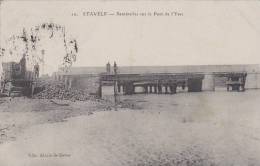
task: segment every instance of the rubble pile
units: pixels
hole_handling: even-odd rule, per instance
[[[90,95],[87,91],[75,89],[67,89],[65,88],[65,84],[61,82],[53,82],[51,83],[46,83],[41,85],[41,86],[43,90],[38,93],[37,92],[34,96],[34,98],[43,99],[55,99],[66,100],[77,101],[75,100],[83,101],[96,99],[96,96],[94,95]]]

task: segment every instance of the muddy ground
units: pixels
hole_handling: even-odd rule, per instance
[[[31,99],[24,97],[17,97],[13,98],[9,97],[0,98],[0,132],[1,136],[0,139],[0,144],[11,140],[15,140],[18,135],[25,129],[35,125],[39,125],[47,123],[51,123],[64,122],[69,118],[77,116],[86,115],[90,115],[97,111],[106,111],[111,110],[111,103],[101,100],[78,101],[74,102],[69,100],[43,99]]]
[[[159,166],[183,165],[188,166],[223,166],[236,165],[247,166],[260,165],[260,115],[259,108],[260,90],[242,92],[225,92],[181,93],[174,95],[158,95],[152,94],[146,95],[120,96],[120,105],[117,112],[113,110],[111,103],[102,101],[70,102],[72,101],[45,100],[21,98],[1,98],[0,103],[0,126],[1,130],[0,163],[4,166],[23,166],[46,165],[55,166],[59,165],[96,166],[104,165],[109,166],[144,166],[148,165]]]

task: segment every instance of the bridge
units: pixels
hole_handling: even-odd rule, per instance
[[[243,91],[247,89],[260,89],[260,65],[256,64],[252,64],[250,65],[220,65],[176,66],[118,66],[118,73],[116,77],[112,70],[106,70],[106,66],[98,67],[73,67],[67,72],[58,72],[54,75],[55,79],[59,80],[64,82],[67,88],[75,88],[85,90],[92,94],[97,94],[98,96],[102,96],[102,87],[107,85],[111,86],[115,84],[117,91],[121,94],[129,95],[137,93],[174,94],[182,90],[190,92],[211,91],[218,90],[219,86],[222,90],[224,88],[228,91]]]
[[[135,88],[140,86],[143,90],[142,94],[143,93],[150,93],[163,94],[161,93],[170,94],[175,94],[177,87],[181,87],[183,89],[188,88],[188,92],[198,92],[202,91],[203,83],[205,88],[209,90],[215,90],[215,78],[225,77],[227,79],[226,83],[227,91],[231,90],[240,91],[245,91],[245,85],[247,73],[245,72],[214,72],[210,73],[194,72],[188,72],[186,73],[158,73],[136,74],[119,74],[115,75],[115,74],[104,73],[100,74],[99,92],[99,96],[102,96],[102,85],[106,82],[114,83],[119,93],[122,92],[126,95],[131,95],[136,93]]]

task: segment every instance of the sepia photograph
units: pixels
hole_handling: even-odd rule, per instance
[[[219,1],[211,0],[207,1],[133,0],[101,0],[97,1],[87,0],[0,0],[0,166],[260,166],[260,13],[260,0],[247,1]]]

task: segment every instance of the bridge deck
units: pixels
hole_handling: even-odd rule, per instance
[[[156,81],[165,82],[179,82],[186,81],[189,79],[203,79],[205,75],[204,73],[154,73],[152,74],[118,74],[116,79],[114,74],[101,74],[100,77],[101,81],[112,81],[116,80],[119,82],[117,83],[132,82],[158,82]],[[247,74],[244,72],[213,72],[215,73],[210,73],[215,77],[246,77]]]
[[[159,81],[165,80],[172,81],[181,80],[185,80],[193,78],[198,78],[202,79],[204,78],[204,74],[200,73],[195,73],[197,74],[191,73],[157,73],[153,74],[118,74],[116,79],[114,74],[101,74],[101,80],[104,81],[112,81],[116,80],[120,82],[139,82],[148,81],[152,81],[161,80]]]
[[[157,93],[161,93],[164,86],[165,93],[171,92],[169,93],[176,93],[177,86],[182,86],[183,90],[187,86],[189,92],[197,92],[202,91],[202,81],[205,77],[206,73],[166,73],[132,74],[119,74],[116,76],[113,74],[107,74],[105,73],[100,75],[100,80],[102,85],[102,81],[107,82],[116,80],[119,92],[122,86],[124,94],[131,94],[135,93],[135,87],[139,86],[144,88],[144,93],[152,92]],[[239,85],[244,89],[245,78],[247,74],[244,72],[215,72],[206,74],[212,75],[215,77],[226,77],[230,80],[227,84],[228,91],[230,85],[234,91],[234,89],[239,89],[238,85],[232,82],[237,81],[231,79],[238,79],[242,78]]]

